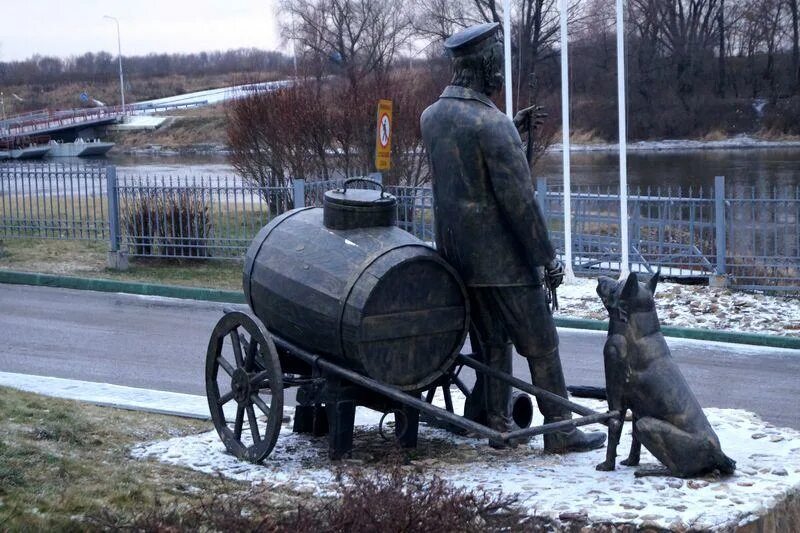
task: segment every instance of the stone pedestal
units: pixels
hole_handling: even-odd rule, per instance
[[[722,478],[713,475],[687,480],[668,477],[634,477],[635,468],[618,465],[614,472],[599,472],[593,467],[604,459],[605,449],[563,455],[543,454],[541,437],[534,438],[529,445],[507,450],[494,450],[483,440],[462,437],[424,424],[420,426],[418,445],[408,468],[421,468],[463,489],[515,494],[538,528],[549,531],[743,531],[748,533],[800,531],[800,431],[772,426],[752,413],[740,410],[707,408],[705,413],[718,435],[725,453],[738,462],[736,474]],[[149,457],[217,475],[253,482],[262,479],[287,490],[303,488],[320,495],[335,489],[336,465],[327,459],[325,440],[294,432],[286,426],[265,465],[248,465],[227,454],[216,432],[141,445],[133,449],[134,457]],[[379,413],[360,408],[356,411],[353,460],[368,469],[382,462],[375,458],[391,447],[378,434]],[[629,423],[625,425],[619,453],[626,457],[631,437]],[[577,400],[595,410],[605,410],[605,402]],[[463,410],[463,397],[454,389],[453,396],[456,412]],[[656,460],[643,449],[642,466],[656,466]],[[603,427],[586,426],[588,431],[604,431]],[[538,425],[543,420],[537,411],[533,424]],[[387,455],[395,465],[397,456]]]

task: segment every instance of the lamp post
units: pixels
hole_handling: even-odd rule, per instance
[[[118,19],[112,16],[104,15],[102,18],[112,20],[116,23],[118,40],[118,47],[119,69],[120,84],[121,100],[121,105],[123,116],[125,112],[124,80],[123,75],[122,58],[121,49],[120,28]]]

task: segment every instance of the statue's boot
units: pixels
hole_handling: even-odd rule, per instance
[[[509,432],[512,428],[512,422],[509,409],[511,394],[511,385],[484,375],[483,383],[486,405],[486,425],[495,430],[502,432]],[[492,368],[505,373],[512,374],[512,356],[511,345],[497,346],[484,345],[483,354],[485,363]],[[490,439],[489,444],[495,448],[503,448],[517,444]]]
[[[534,385],[565,398],[568,397],[564,376],[557,348],[542,357],[527,357]],[[598,432],[586,433],[574,428],[570,430],[544,434],[544,450],[548,453],[562,453],[587,451],[603,447],[607,435]],[[544,417],[545,424],[572,419],[572,412],[566,407],[552,401],[537,396],[537,404]]]

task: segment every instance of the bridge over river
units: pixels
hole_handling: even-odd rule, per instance
[[[213,89],[140,102],[123,106],[107,106],[53,111],[48,109],[30,112],[10,117],[0,121],[0,145],[12,146],[25,145],[36,142],[36,138],[51,137],[63,138],[71,140],[78,137],[94,137],[94,129],[122,122],[129,116],[149,114],[174,109],[205,106],[250,95],[258,91],[271,91],[290,84],[291,80],[282,80]]]

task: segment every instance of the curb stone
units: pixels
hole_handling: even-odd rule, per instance
[[[0,283],[54,287],[105,292],[114,292],[239,304],[246,304],[243,292],[212,289],[89,278],[82,278],[38,273],[20,272],[0,269]],[[800,338],[752,333],[721,331],[670,326],[662,326],[662,332],[668,337],[750,345],[800,350]],[[555,317],[556,326],[587,330],[607,331],[609,322],[589,319],[562,317]]]

